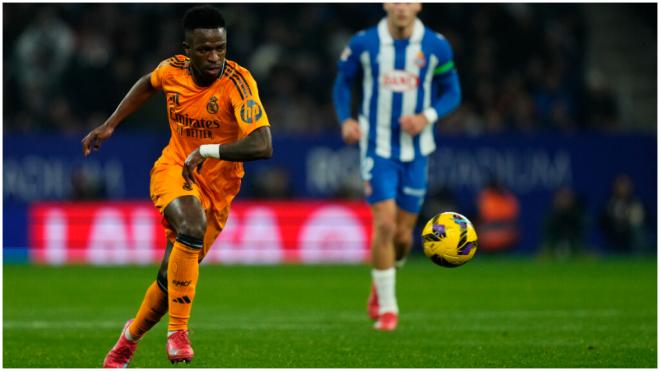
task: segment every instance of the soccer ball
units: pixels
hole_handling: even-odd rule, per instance
[[[453,212],[443,212],[430,219],[425,226],[422,232],[423,244],[423,248],[425,255],[431,259],[434,263],[444,267],[457,267],[471,260],[474,256],[478,246],[476,232],[471,222],[463,215]]]

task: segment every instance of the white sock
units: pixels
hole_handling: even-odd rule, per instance
[[[138,339],[134,339],[130,332],[128,326],[124,332],[124,337],[128,340],[132,342],[136,342],[140,340]]]
[[[386,312],[391,312],[398,313],[398,307],[396,299],[395,291],[396,269],[394,267],[383,270],[372,269],[372,275],[373,281],[375,285],[379,304],[379,314],[382,314]]]
[[[401,268],[405,265],[407,257],[403,257],[402,259],[398,260],[395,261],[395,267],[397,268]]]

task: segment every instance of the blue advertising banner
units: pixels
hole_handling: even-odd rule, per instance
[[[48,135],[5,135],[3,156],[3,247],[25,247],[27,243],[27,205],[35,201],[58,200],[72,200],[77,198],[77,177],[83,174],[92,181],[99,194],[109,199],[149,199],[149,170],[167,142],[168,137],[151,133],[135,134],[127,134],[117,133],[109,140],[102,144],[100,151],[94,153],[87,158],[83,158],[81,142],[82,136]]]
[[[430,158],[428,200],[441,188],[451,193],[457,211],[470,215],[474,213],[476,195],[493,175],[518,196],[521,207],[521,238],[519,249],[523,252],[535,251],[540,241],[543,221],[551,206],[554,192],[561,186],[569,186],[579,195],[586,209],[589,223],[589,243],[597,246],[603,244],[597,226],[597,219],[610,193],[612,180],[619,174],[626,173],[633,179],[636,193],[653,219],[657,214],[657,137],[645,135],[508,135],[438,138],[438,148]],[[92,179],[97,191],[96,196],[111,200],[149,200],[149,170],[168,140],[167,136],[150,133],[119,132],[88,158],[82,157],[80,140],[83,136],[43,135],[5,135],[3,170],[3,222],[5,247],[25,247],[27,243],[27,205],[35,201],[80,199],[86,197],[79,178],[82,174]],[[259,196],[258,185],[265,182],[267,188],[287,187],[274,196],[298,198],[336,198],[362,190],[358,148],[344,145],[338,135],[333,137],[274,137],[274,155],[271,160],[246,163],[246,176],[239,200]],[[280,176],[271,176],[275,168]]]

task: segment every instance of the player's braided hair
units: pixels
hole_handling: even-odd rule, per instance
[[[208,29],[209,28],[221,28],[225,27],[225,20],[221,12],[217,9],[211,6],[205,5],[201,5],[190,8],[186,11],[183,17],[183,25],[184,31],[188,32],[200,28]]]

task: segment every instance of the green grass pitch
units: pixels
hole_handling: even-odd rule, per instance
[[[397,332],[380,334],[371,329],[365,306],[370,283],[370,269],[367,265],[347,266],[202,266],[191,322],[191,338],[196,354],[192,367],[253,368],[335,368],[394,368],[591,367],[617,367],[656,368],[657,364],[657,265],[655,260],[616,260],[557,262],[541,262],[529,259],[498,259],[482,256],[458,269],[439,268],[423,258],[414,259],[398,272],[397,286],[401,317]],[[135,314],[145,289],[155,277],[156,267],[52,267],[4,265],[3,367],[100,367],[105,354],[114,343],[124,322]],[[165,318],[142,341],[130,367],[171,367],[165,355]]]

